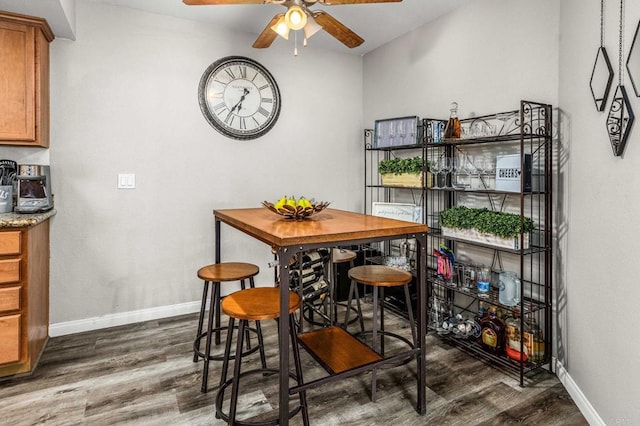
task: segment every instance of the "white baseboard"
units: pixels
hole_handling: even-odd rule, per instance
[[[570,375],[560,362],[556,360],[555,365],[556,366],[555,371],[558,378],[574,401],[576,405],[591,426],[606,426],[606,423],[601,418],[574,381]]]
[[[201,304],[200,300],[186,303],[127,312],[107,315],[103,316],[52,324],[49,327],[49,336],[54,337],[95,330],[128,324],[170,317],[199,312]]]

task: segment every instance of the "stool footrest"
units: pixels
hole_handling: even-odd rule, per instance
[[[338,306],[342,307],[351,311],[355,313],[355,317],[351,318],[350,319],[348,324],[343,323],[345,322],[340,322],[336,320],[337,324],[343,327],[354,324],[355,323],[359,320],[359,315],[360,315],[357,309],[357,308],[350,306],[345,302],[335,302],[335,305]]]
[[[402,342],[407,345],[411,349],[415,349],[415,345],[408,339],[398,334],[391,332],[379,330],[377,332],[379,338],[390,337],[396,339]],[[385,364],[384,366],[379,368],[391,367],[395,367],[407,364],[409,362],[415,358],[415,353],[406,354],[406,358],[401,359],[397,362]],[[367,331],[361,332],[354,334],[355,338],[373,334],[371,330]]]
[[[205,359],[205,353],[199,349],[200,344],[200,340],[206,337],[207,332],[202,332],[195,340],[193,346],[194,353],[200,358]],[[242,352],[242,356],[244,356],[255,353],[259,349],[259,345],[257,345]],[[223,361],[224,357],[224,353],[219,355],[209,355],[209,360],[218,361]],[[228,332],[228,326],[223,326],[218,328],[212,328],[212,334],[219,330],[221,332]],[[257,329],[247,327],[247,330],[257,335],[258,333]],[[235,359],[235,355],[230,355],[229,359]],[[238,330],[238,327],[234,325],[234,329]]]

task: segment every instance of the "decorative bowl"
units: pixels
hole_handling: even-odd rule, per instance
[[[293,219],[303,219],[321,211],[327,207],[331,202],[319,202],[317,203],[312,200],[309,200],[309,204],[305,207],[299,204],[295,206],[285,204],[277,208],[273,203],[263,200],[262,205],[271,211],[282,216]]]

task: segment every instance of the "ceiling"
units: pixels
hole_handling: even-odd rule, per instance
[[[111,4],[210,24],[248,33],[257,36],[276,13],[280,13],[285,9],[281,6],[269,4],[261,5],[186,6],[179,0],[0,0],[0,9],[12,12],[28,14],[46,18],[57,37],[75,39],[75,3],[90,2]],[[323,9],[364,38],[366,42],[354,49],[349,49],[322,31],[309,40],[309,45],[358,55],[362,55],[416,28],[468,3],[473,0],[404,0],[400,3],[328,6],[316,5],[311,8],[315,10]],[[279,38],[275,43],[287,43],[284,39]],[[292,38],[287,42],[294,44]]]

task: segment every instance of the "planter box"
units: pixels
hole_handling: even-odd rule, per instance
[[[519,250],[520,240],[519,236],[512,238],[502,238],[491,234],[481,233],[474,228],[468,229],[459,229],[442,227],[442,235],[446,237],[451,237],[489,245],[497,247]],[[529,249],[529,234],[524,234],[523,249]]]
[[[381,175],[382,180],[382,184],[386,186],[393,186],[415,188],[424,188],[424,173],[419,173],[417,174],[385,174]]]

